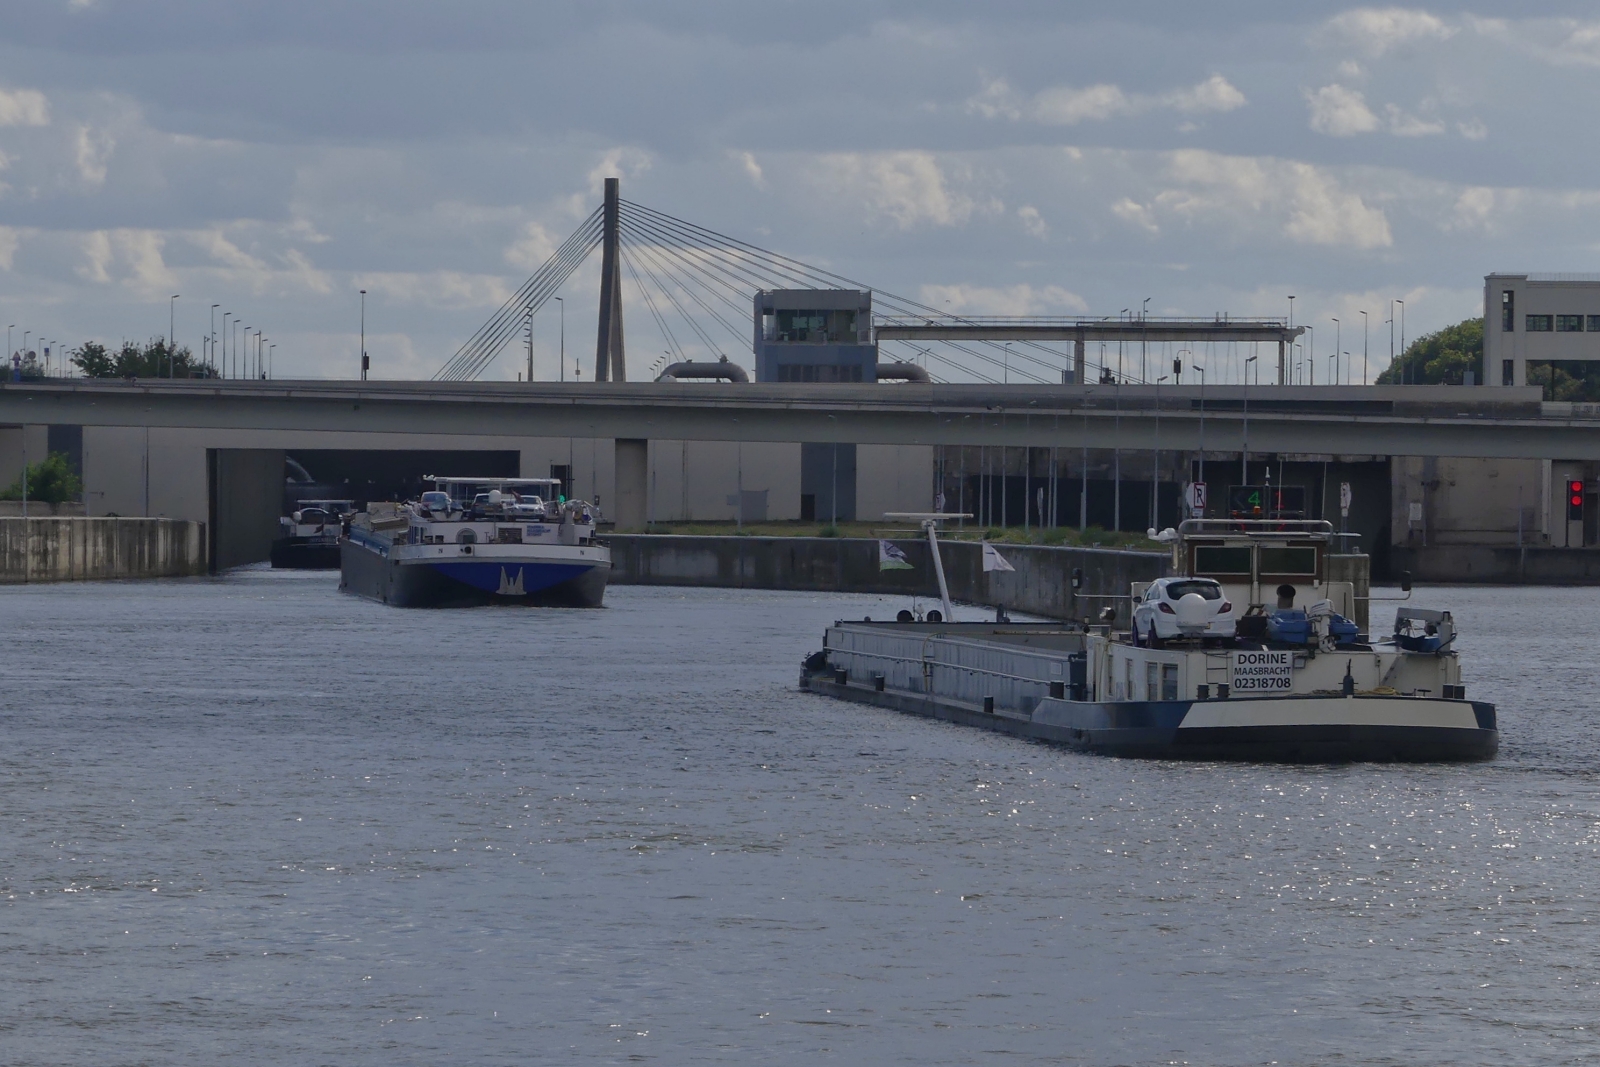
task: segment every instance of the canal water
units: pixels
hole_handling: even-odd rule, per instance
[[[1594,651],[1600,644],[1600,590],[1460,589],[1419,592],[1417,602],[1457,611],[1470,694],[1500,703],[1503,753],[1490,765],[1301,767],[1167,764],[1098,758],[799,693],[798,665],[834,617],[889,616],[899,605],[881,597],[616,587],[604,611],[397,611],[338,594],[334,576],[247,570],[220,579],[0,589],[0,1064],[1021,1063],[1541,1064],[1592,1062],[1600,1053],[1600,799]]]

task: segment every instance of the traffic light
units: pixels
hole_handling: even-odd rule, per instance
[[[1583,513],[1584,497],[1584,484],[1582,480],[1576,479],[1567,480],[1567,521],[1582,521],[1584,517]]]

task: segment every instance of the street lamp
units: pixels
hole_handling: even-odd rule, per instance
[[[1341,334],[1342,328],[1340,321],[1337,317],[1331,317],[1331,321],[1336,325],[1336,339],[1335,350],[1333,355],[1334,361],[1334,384],[1340,384],[1338,374],[1338,367],[1337,358],[1341,350],[1342,340]]]
[[[272,344],[268,346],[268,365],[267,376],[270,380],[273,376],[274,357],[276,345]]]
[[[241,358],[239,347],[239,332],[241,324],[236,316],[234,323],[234,356],[236,377],[240,377],[239,370],[243,370],[246,375],[248,372],[248,367]],[[249,327],[244,327],[247,339]]]
[[[209,339],[210,356],[209,357],[210,363],[214,368],[216,356],[216,331],[215,312],[220,306],[220,304],[213,304],[211,307],[211,315]]]
[[[169,333],[167,339],[167,346],[169,357],[169,379],[175,378],[175,302],[181,294],[174,294],[169,301]]]
[[[560,345],[558,358],[559,366],[559,378],[560,382],[565,382],[564,343],[564,299],[557,296],[553,298],[558,302],[560,313]]]
[[[1405,350],[1405,331],[1404,326],[1405,304],[1404,300],[1397,299],[1396,301],[1400,306],[1400,344],[1399,351],[1403,359]],[[1416,384],[1414,369],[1402,367],[1402,376],[1405,376],[1408,370],[1410,370],[1411,384]]]
[[[223,318],[222,343],[222,371],[227,377],[232,377],[227,357],[228,353],[228,334],[229,328],[228,319],[234,314],[230,312],[225,312]]]
[[[1159,531],[1159,435],[1161,406],[1160,397],[1160,385],[1168,379],[1164,374],[1156,379],[1155,386],[1155,416],[1152,458],[1152,492],[1151,525]]]
[[[1364,309],[1360,313],[1362,317],[1363,325],[1363,386],[1367,384],[1369,360],[1368,337],[1368,314]]]
[[[364,343],[364,310],[366,290],[362,289],[360,293],[360,380],[365,381],[368,377],[369,362]]]
[[[1198,481],[1203,485],[1205,481],[1204,465],[1205,459],[1204,437],[1205,419],[1204,396],[1205,374],[1205,368],[1197,365],[1191,365],[1192,369],[1198,372],[1200,376],[1200,391],[1199,406],[1200,415],[1199,428],[1199,472]]]
[[[1005,342],[1003,349],[1003,384],[1008,384],[1009,376],[1009,354],[1010,342]]]
[[[1241,466],[1241,485],[1248,485],[1248,383],[1243,387],[1243,420]],[[1258,355],[1252,355],[1245,360],[1245,372],[1248,377],[1250,363],[1256,362]]]

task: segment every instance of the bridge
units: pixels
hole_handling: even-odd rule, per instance
[[[1187,386],[751,383],[570,383],[315,381],[53,379],[0,385],[0,423],[432,434],[502,434],[532,436],[717,441],[1067,447],[1578,460],[1600,460],[1600,406],[1541,402],[1539,388],[1274,386]]]

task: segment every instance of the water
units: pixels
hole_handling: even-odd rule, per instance
[[[331,576],[247,571],[219,580],[0,589],[0,1064],[1051,1063],[1580,1063],[1600,1055],[1600,911],[1595,905],[1600,818],[1593,668],[1600,591],[1454,589],[1419,597],[1457,610],[1471,694],[1500,703],[1503,753],[1492,765],[1308,767],[1157,764],[1095,757],[798,693],[798,663],[831,618],[892,614],[889,599],[711,590],[612,589],[605,612],[397,611],[337,594]]]

